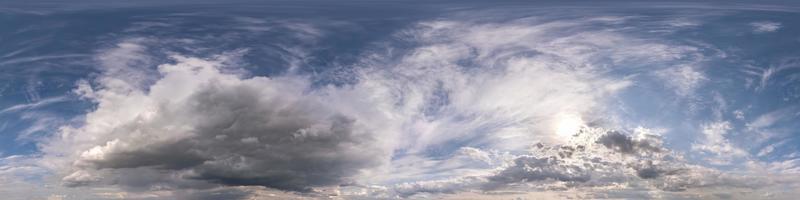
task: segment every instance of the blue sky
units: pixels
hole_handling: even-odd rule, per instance
[[[235,198],[447,199],[544,198],[791,199],[800,185],[800,138],[797,134],[800,111],[800,42],[797,4],[775,1],[755,5],[747,2],[569,3],[511,1],[494,3],[444,1],[413,3],[396,1],[374,2],[349,1],[340,4],[318,1],[248,1],[226,4],[213,1],[193,2],[22,2],[0,1],[0,71],[0,193],[13,199],[168,199]]]

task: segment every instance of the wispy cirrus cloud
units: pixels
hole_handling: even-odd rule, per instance
[[[68,97],[64,96],[59,96],[57,97],[52,97],[33,102],[24,104],[20,104],[8,107],[2,110],[0,110],[0,114],[2,114],[12,112],[17,112],[23,110],[33,109],[53,104],[68,101],[69,99]]]

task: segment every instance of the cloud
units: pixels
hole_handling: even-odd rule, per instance
[[[651,193],[656,192],[646,188],[653,188],[666,192],[679,192],[683,195],[706,195],[708,192],[693,193],[697,190],[718,191],[749,189],[757,189],[774,185],[769,178],[761,176],[727,174],[726,172],[691,164],[673,152],[661,146],[661,141],[655,132],[641,127],[636,129],[631,133],[600,128],[584,127],[578,134],[574,135],[568,144],[552,145],[538,144],[525,155],[516,156],[508,162],[506,166],[489,175],[408,183],[387,189],[384,193],[398,192],[403,197],[411,197],[420,196],[429,198],[458,194],[465,195],[479,191],[485,194],[490,194],[494,191],[517,191],[519,195],[535,191],[594,191],[593,194],[614,195],[607,190],[611,189],[623,193],[618,195],[636,195],[637,190],[645,189]],[[620,148],[620,144],[632,144],[625,148]]]
[[[416,183],[436,183],[434,188],[452,188],[443,184],[460,177],[493,177],[484,173],[497,168],[506,169],[504,173],[522,176],[496,175],[494,180],[499,187],[529,181],[556,180],[587,180],[596,169],[535,155],[517,155],[503,158],[504,162],[494,162],[487,168],[484,163],[467,165],[457,168],[439,163],[448,163],[454,151],[463,147],[479,147],[485,151],[522,152],[537,141],[549,144],[561,144],[568,135],[556,134],[564,119],[558,116],[574,116],[585,118],[574,122],[595,120],[604,116],[594,113],[603,109],[603,100],[632,84],[630,80],[609,78],[603,75],[607,69],[595,63],[651,62],[655,63],[682,58],[683,53],[692,53],[693,49],[643,42],[610,32],[589,30],[571,31],[574,27],[583,26],[583,21],[530,22],[534,19],[522,19],[504,23],[476,23],[446,20],[426,22],[399,36],[414,38],[414,44],[422,43],[417,47],[405,51],[395,60],[377,55],[363,62],[364,66],[390,66],[386,67],[370,67],[357,85],[371,87],[392,97],[380,101],[393,103],[393,119],[401,122],[401,138],[396,151],[400,152],[385,171],[387,175],[364,180],[377,182],[401,180]],[[635,140],[638,149],[654,150],[648,140]],[[672,168],[641,168],[668,175]],[[587,174],[572,174],[561,170],[584,170]],[[604,168],[625,167],[621,162],[608,166],[600,163]],[[419,191],[425,193],[434,190],[423,186]],[[604,178],[588,184],[600,184]],[[617,145],[612,141],[607,141],[608,146]],[[580,161],[589,164],[591,159]],[[387,97],[379,93],[376,97]],[[506,162],[506,166],[496,164]]]
[[[658,146],[660,142],[654,138],[650,138],[638,140],[633,140],[630,136],[617,132],[613,131],[606,134],[599,138],[597,142],[604,145],[606,147],[622,153],[633,154],[643,152],[660,152],[662,149]]]
[[[552,39],[549,33],[580,24],[580,22],[556,22],[529,27],[523,22],[477,25],[444,21],[419,24],[422,45],[409,50],[399,57],[366,57],[352,76],[358,81],[350,85],[312,87],[308,77],[290,74],[272,77],[244,77],[225,71],[235,55],[213,56],[207,59],[173,56],[172,64],[160,64],[157,71],[141,67],[159,61],[148,53],[150,39],[131,39],[122,41],[107,51],[100,52],[97,58],[104,67],[103,73],[95,82],[96,88],[81,83],[78,92],[97,104],[96,109],[86,115],[84,124],[73,127],[62,127],[60,134],[42,146],[46,158],[68,186],[115,184],[132,190],[147,190],[191,188],[208,188],[214,185],[256,185],[295,191],[310,191],[314,188],[353,183],[382,184],[393,180],[426,181],[432,178],[457,178],[467,173],[484,174],[502,162],[481,150],[467,148],[474,145],[500,152],[523,149],[535,139],[556,142],[558,136],[549,134],[555,127],[555,115],[566,112],[580,115],[594,110],[601,98],[625,87],[630,81],[604,79],[594,74],[602,71],[587,64],[605,56],[579,49],[565,50],[559,47],[591,48],[595,45],[609,46],[607,39],[623,41],[610,33],[591,34],[577,33],[550,43],[536,44]],[[392,163],[415,158],[431,165],[403,168]],[[639,54],[626,56],[635,45],[613,54],[621,61],[647,57]],[[484,41],[493,34],[515,35],[516,40]],[[398,155],[396,161],[390,161],[391,152],[406,152],[408,156]],[[436,154],[461,156],[442,160]],[[461,65],[463,59],[473,60],[475,65]],[[452,38],[450,42],[435,38]]]
[[[538,181],[551,179],[559,181],[570,182],[585,182],[591,179],[589,172],[581,166],[566,164],[554,157],[546,158],[539,158],[526,156],[522,156],[514,160],[514,164],[495,175],[489,178],[489,180],[496,184],[506,184],[533,181]]]
[[[675,93],[683,97],[690,97],[699,86],[707,79],[703,73],[698,71],[695,67],[687,65],[683,65],[664,69],[656,72],[656,75],[667,82],[669,87],[674,89]]]
[[[104,87],[118,87],[125,86],[137,88],[142,88],[154,81],[154,76],[158,74],[149,67],[154,65],[155,59],[147,53],[147,47],[143,45],[148,42],[148,38],[130,38],[115,44],[113,48],[104,49],[104,51],[98,53],[95,58],[100,65],[100,70],[104,75],[99,78],[104,79],[111,79],[109,80],[98,80],[106,83]],[[121,83],[112,84],[112,81]]]
[[[753,32],[758,33],[763,33],[774,32],[778,30],[782,27],[782,24],[777,22],[763,21],[759,21],[761,22],[754,22],[750,23],[750,27],[751,26],[754,28]]]
[[[745,112],[741,110],[734,110],[732,113],[736,119],[740,120],[744,120],[745,118]]]
[[[453,194],[461,192],[465,190],[473,189],[477,188],[486,181],[484,177],[460,177],[457,178],[441,180],[421,181],[400,183],[392,187],[390,191],[382,191],[383,193],[390,192],[397,194],[395,195],[384,195],[388,197],[394,196],[406,198],[425,198],[425,194],[432,194],[436,195],[441,194]],[[378,196],[374,194],[370,196]]]
[[[757,117],[753,121],[746,124],[748,130],[756,130],[760,129],[769,128],[774,125],[778,122],[786,120],[799,115],[794,107],[787,107],[785,108],[781,108],[761,115]]]
[[[25,110],[37,108],[50,105],[51,104],[60,103],[69,100],[66,96],[59,96],[55,97],[52,97],[33,102],[32,103],[20,104],[8,107],[2,110],[0,110],[0,114],[3,114],[11,112],[16,112],[21,110]]]
[[[0,62],[0,66],[19,65],[17,64],[39,62],[49,60],[67,59],[80,58],[88,57],[90,55],[82,54],[66,54],[64,55],[50,55],[34,56],[17,58],[11,59],[7,59]]]
[[[707,79],[694,63],[701,58],[697,48],[638,38],[594,25],[601,23],[621,23],[627,19],[580,19],[546,20],[538,18],[525,18],[505,21],[444,19],[420,22],[391,36],[389,47],[366,50],[356,62],[330,74],[303,73],[297,69],[305,64],[306,50],[280,46],[290,65],[288,72],[261,76],[241,72],[239,56],[251,53],[243,50],[211,55],[183,55],[164,50],[158,38],[126,38],[95,56],[103,68],[97,79],[79,83],[76,92],[96,104],[81,124],[61,127],[59,133],[42,144],[42,164],[58,176],[65,186],[81,188],[109,185],[137,195],[172,191],[172,196],[190,199],[205,196],[224,198],[273,197],[263,192],[275,188],[284,194],[294,192],[312,197],[333,196],[348,198],[425,198],[441,194],[583,190],[606,188],[622,190],[682,191],[710,187],[752,187],[735,177],[689,163],[662,143],[661,134],[641,127],[631,131],[614,121],[609,102],[614,102],[616,94],[641,81],[638,76],[616,76],[614,71],[653,71],[650,65],[670,66],[654,70],[676,93],[689,96]],[[724,139],[731,126],[721,122],[704,125],[705,139],[695,145],[697,149],[718,154],[741,152]],[[297,38],[318,38],[325,32],[312,25],[287,22],[290,26],[278,28],[303,32]],[[263,32],[264,20],[241,18],[238,22]],[[331,84],[313,82],[321,77],[335,77]],[[167,61],[157,57],[160,53],[172,55]]]
[[[696,150],[705,151],[711,153],[716,156],[708,159],[715,164],[730,164],[733,159],[742,158],[749,155],[747,152],[737,147],[730,143],[726,136],[727,136],[732,128],[730,122],[726,121],[719,121],[708,123],[702,126],[702,132],[705,137],[702,141],[693,144],[691,149]]]
[[[533,149],[530,156],[522,156],[517,159],[507,168],[488,178],[487,184],[496,187],[524,190],[534,188],[549,190],[567,190],[576,191],[598,189],[605,195],[609,195],[606,189],[612,188],[619,191],[632,192],[641,187],[648,188],[652,187],[666,192],[680,192],[684,195],[707,195],[709,191],[744,190],[757,190],[778,185],[776,179],[759,173],[749,172],[734,174],[728,172],[693,164],[685,160],[677,153],[664,148],[659,137],[654,131],[639,127],[630,133],[600,128],[584,127],[580,133],[576,134],[569,145],[552,146],[540,145]],[[635,144],[649,144],[637,150]],[[530,181],[535,183],[525,186],[518,185]]]
[[[305,191],[314,186],[325,186],[345,183],[361,169],[379,164],[384,155],[376,145],[374,135],[357,120],[325,105],[315,94],[303,94],[309,84],[303,80],[288,77],[272,79],[263,77],[241,79],[231,74],[222,74],[217,68],[218,62],[190,58],[176,57],[177,63],[158,66],[163,78],[151,86],[149,92],[131,93],[126,90],[116,91],[112,88],[95,92],[99,108],[87,116],[86,125],[77,129],[67,129],[63,134],[76,134],[89,135],[96,139],[83,144],[68,144],[89,146],[75,155],[74,172],[64,178],[67,185],[82,185],[97,181],[102,182],[107,173],[126,172],[118,169],[151,169],[155,176],[170,176],[178,174],[185,179],[200,180],[226,185],[258,185],[288,190]],[[154,178],[153,183],[136,183],[143,185],[155,184],[161,180]]]

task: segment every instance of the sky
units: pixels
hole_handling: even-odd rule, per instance
[[[0,194],[5,199],[538,199],[793,199],[800,194],[800,29],[800,5],[790,1],[708,1],[608,2],[502,1],[231,1],[0,1]]]

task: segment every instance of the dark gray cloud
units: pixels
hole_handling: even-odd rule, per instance
[[[609,131],[597,139],[596,143],[601,144],[607,148],[626,155],[634,156],[639,161],[627,164],[631,169],[635,170],[636,176],[643,179],[653,179],[665,176],[676,175],[685,172],[689,170],[675,165],[674,160],[669,154],[666,149],[662,147],[660,139],[652,135],[641,135],[637,139],[618,131]]]
[[[294,191],[310,191],[310,187],[335,185],[350,182],[349,178],[357,174],[359,170],[380,164],[383,154],[368,130],[362,127],[357,120],[339,113],[314,100],[313,96],[303,96],[300,89],[272,83],[264,79],[240,80],[220,75],[214,79],[200,84],[184,98],[162,99],[151,114],[107,130],[114,139],[83,153],[76,165],[79,169],[107,173],[104,177],[113,177],[115,184],[131,187],[195,187],[199,185],[196,181],[226,185],[255,185]],[[68,186],[82,185],[88,178],[78,179],[79,175],[65,178]],[[137,173],[155,175],[133,180]],[[169,92],[175,86],[170,82],[164,89]],[[160,93],[159,89],[154,89],[153,93]]]
[[[635,171],[637,176],[643,179],[652,179],[657,178],[663,176],[675,175],[685,173],[689,169],[682,168],[678,168],[670,169],[664,166],[655,165],[652,160],[647,160],[632,166]]]
[[[651,141],[655,138],[638,139],[640,140],[633,139],[632,137],[617,131],[609,131],[604,135],[597,140],[597,143],[599,143],[610,149],[612,149],[621,153],[630,154],[642,153],[653,152],[657,153],[662,151],[662,149]]]
[[[197,111],[199,115],[211,116],[226,112],[225,117],[211,117],[210,123],[205,123],[199,127],[198,137],[194,139],[197,151],[208,159],[201,165],[194,166],[193,171],[196,175],[192,178],[207,180],[228,185],[258,185],[291,190],[303,190],[309,186],[320,186],[336,184],[345,181],[344,178],[354,175],[360,169],[376,165],[379,150],[371,144],[373,140],[369,134],[355,127],[356,121],[343,115],[334,114],[324,117],[314,116],[323,109],[317,105],[300,102],[288,102],[284,105],[276,105],[252,95],[255,88],[237,88],[223,90],[218,88],[200,92],[192,98],[196,100],[197,106],[189,109]]]
[[[516,158],[513,165],[488,178],[489,182],[487,185],[488,188],[495,188],[501,185],[524,182],[548,180],[548,179],[567,182],[585,182],[590,180],[591,176],[587,170],[584,167],[565,163],[561,160],[555,157],[551,157],[539,158],[531,156],[521,156],[523,157]]]

